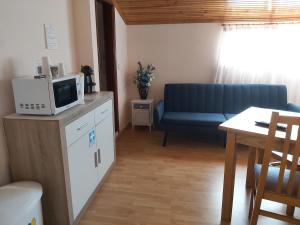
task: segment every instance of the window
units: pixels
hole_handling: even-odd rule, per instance
[[[216,83],[262,83],[283,84],[287,85],[289,93],[289,100],[300,104],[300,96],[297,96],[297,89],[300,84],[300,24],[278,24],[276,25],[229,25],[224,27],[220,41],[218,68],[216,78]]]

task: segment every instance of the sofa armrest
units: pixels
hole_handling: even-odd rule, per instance
[[[288,110],[294,112],[300,112],[300,106],[297,105],[292,103],[288,103]]]
[[[161,122],[164,112],[164,101],[162,100],[160,101],[155,105],[154,112],[154,127],[158,129],[159,129],[163,128],[161,126]]]

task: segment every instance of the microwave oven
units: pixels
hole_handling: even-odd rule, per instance
[[[54,79],[44,78],[36,78],[32,77],[16,78],[12,80],[13,91],[14,95],[15,103],[16,113],[21,114],[46,115],[55,115],[62,112],[67,109],[79,104],[83,104],[84,92],[84,85],[82,85],[82,79],[80,75],[69,75],[61,78]]]

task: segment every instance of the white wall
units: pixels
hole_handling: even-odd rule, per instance
[[[119,121],[120,130],[123,130],[127,125],[129,121],[129,109],[128,82],[128,78],[129,80],[127,69],[128,71],[128,60],[127,55],[128,51],[127,44],[127,30],[128,26],[124,22],[117,10],[115,10],[115,18],[116,40],[116,52],[117,70],[118,92]]]
[[[95,0],[72,0],[73,7],[74,23],[75,31],[74,33],[75,35],[76,54],[77,70],[80,71],[80,65],[88,65],[93,67],[95,76],[94,77],[96,83],[95,90],[99,91],[100,87],[99,86],[99,70],[98,55],[97,36],[96,19],[95,4]]]
[[[98,65],[98,55],[94,53],[97,43],[95,33],[94,0],[42,0],[28,0],[24,1],[10,0],[2,0],[0,10],[0,108],[0,118],[14,111],[11,83],[11,77],[34,73],[33,65],[44,55],[50,56],[53,63],[64,62],[67,72],[78,72],[80,64],[87,64]],[[118,85],[120,129],[123,129],[128,123],[130,119],[129,101],[138,96],[137,91],[132,81],[137,68],[137,62],[141,60],[142,64],[153,63],[157,68],[156,76],[149,96],[160,100],[163,96],[163,87],[165,83],[174,82],[212,82],[216,67],[217,43],[221,27],[217,24],[191,24],[127,26],[116,10],[115,16],[116,20],[116,52]],[[0,122],[0,185],[9,182],[9,164],[2,124]],[[58,39],[58,50],[45,50],[43,23],[54,25],[57,29]],[[73,19],[73,12],[76,16]]]
[[[152,63],[157,67],[156,77],[150,90],[149,97],[157,100],[163,98],[163,89],[165,83],[188,83],[201,82],[208,83],[213,82],[216,70],[217,58],[217,47],[221,28],[219,24],[184,24],[162,25],[135,25],[127,27],[128,35],[128,72],[130,75],[130,98],[136,98],[138,94],[137,90],[131,82],[134,75],[137,69],[137,62],[141,61],[144,65]]]
[[[43,56],[48,55],[53,63],[64,62],[68,73],[75,69],[73,30],[72,13],[71,0],[28,0],[24,1],[12,0],[1,0],[0,13],[0,118],[14,111],[14,104],[11,85],[11,77],[32,74],[34,70],[34,63],[39,60]],[[9,163],[3,131],[2,120],[0,126],[0,185],[9,182]],[[57,28],[58,50],[45,50],[44,30],[43,23],[52,24]]]

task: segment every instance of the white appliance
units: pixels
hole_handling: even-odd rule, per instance
[[[41,199],[43,192],[41,185],[37,183],[33,182],[17,182],[0,187],[0,212],[1,224],[6,225],[28,225],[26,224],[35,225],[43,225],[43,219],[42,210]]]
[[[14,96],[15,101],[16,113],[21,114],[46,115],[55,115],[65,110],[82,103],[84,96],[84,89],[79,75],[69,75],[57,79],[39,78],[30,77],[16,78],[12,81]]]

